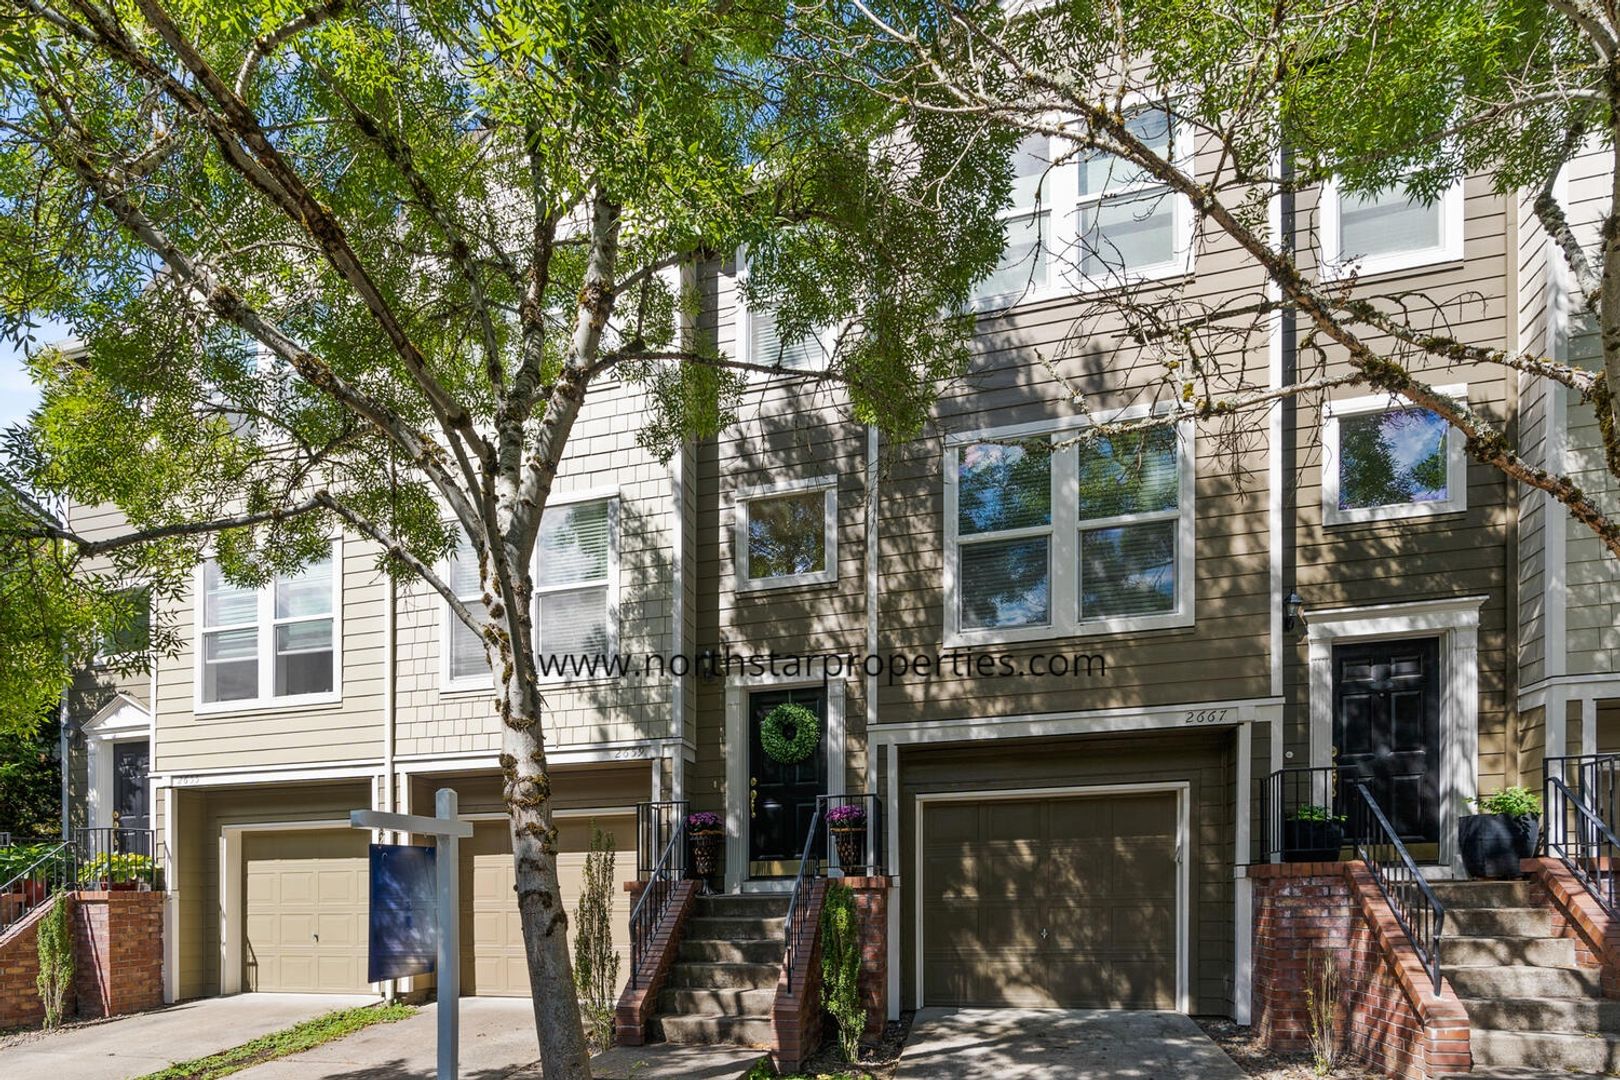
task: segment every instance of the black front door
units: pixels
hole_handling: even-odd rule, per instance
[[[120,830],[146,830],[151,827],[148,805],[149,742],[115,742],[113,749],[113,816],[115,824]]]
[[[1372,794],[1405,843],[1437,843],[1439,835],[1440,688],[1438,639],[1427,638],[1342,646],[1334,649],[1334,746],[1337,764],[1366,779]]]
[[[821,687],[752,693],[748,705],[749,748],[748,833],[751,877],[789,876],[796,873],[818,796],[826,793],[826,694]],[[789,702],[802,705],[816,714],[822,735],[808,759],[795,764],[781,764],[763,751],[760,738],[760,721],[777,706]],[[814,854],[821,857],[825,838],[818,836]]]

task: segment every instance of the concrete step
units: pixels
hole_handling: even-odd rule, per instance
[[[1482,881],[1433,881],[1428,884],[1447,911],[1486,908],[1523,908],[1537,906],[1540,896],[1540,889],[1530,880]]]
[[[677,960],[717,963],[750,964],[768,964],[781,965],[786,949],[781,939],[762,939],[737,941],[694,939],[687,937],[681,941],[677,956]]]
[[[676,1016],[656,1016],[652,1023],[658,1027],[665,1041],[680,1044],[730,1044],[761,1047],[768,1047],[772,1041],[771,1023],[768,1019],[697,1014]]]
[[[775,987],[766,988],[685,988],[664,990],[659,997],[658,1012],[666,1014],[703,1014],[739,1017],[769,1018],[775,998]]]
[[[1446,934],[1461,937],[1552,937],[1551,915],[1546,909],[1531,907],[1462,909],[1457,911],[1447,910],[1444,930]]]
[[[1464,1074],[1448,1074],[1441,1076],[1438,1080],[1575,1080],[1582,1077],[1602,1077],[1610,1074],[1574,1071],[1560,1069],[1520,1068],[1497,1068],[1495,1069],[1480,1069]]]
[[[1607,1073],[1620,1069],[1620,1036],[1592,1034],[1583,1035],[1527,1031],[1476,1030],[1471,1033],[1471,1048],[1475,1065],[1489,1068],[1508,1067]]]
[[[689,917],[685,923],[682,933],[684,940],[713,940],[728,941],[751,940],[782,940],[784,936],[784,921],[780,918],[696,917]]]
[[[693,915],[704,917],[784,918],[787,913],[790,899],[787,894],[716,894],[696,898]]]
[[[1596,998],[1601,996],[1601,982],[1595,970],[1524,967],[1477,967],[1448,970],[1445,975],[1460,998],[1485,999],[1559,998],[1564,999]]]
[[[1471,1027],[1478,1030],[1535,1031],[1570,1033],[1609,1032],[1620,1033],[1620,1001],[1581,999],[1524,998],[1520,999],[1463,999],[1462,1003],[1468,1014]]]
[[[1448,971],[1454,968],[1492,966],[1527,966],[1553,968],[1573,968],[1577,964],[1573,939],[1504,937],[1453,937],[1442,941],[1441,948],[1442,967]]]
[[[781,973],[781,963],[752,963],[678,962],[672,966],[667,985],[672,987],[710,989],[769,989],[774,991]]]

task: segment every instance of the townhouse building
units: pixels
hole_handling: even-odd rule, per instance
[[[1544,497],[1469,459],[1459,435],[1407,403],[1352,388],[1276,403],[1240,435],[1183,421],[1131,438],[1076,441],[1090,417],[1138,417],[1175,407],[1098,292],[1175,286],[1192,303],[1266,293],[1261,271],[1218,235],[1196,235],[1189,207],[1092,159],[1059,165],[1037,140],[1022,147],[1003,267],[984,286],[971,370],[943,395],[921,436],[893,441],[850,419],[836,388],[815,378],[827,340],[779,341],[770,311],[750,311],[739,290],[745,255],[690,268],[704,301],[696,328],[731,355],[795,369],[752,384],[738,424],[659,463],[636,442],[646,405],[634,385],[593,386],[542,529],[537,626],[546,655],[625,654],[627,673],[560,678],[546,687],[547,735],[569,904],[593,826],[615,836],[624,878],[633,877],[637,803],[677,802],[723,815],[727,837],[716,885],[728,893],[780,892],[792,885],[819,797],[869,793],[890,888],[885,943],[888,1010],[940,1005],[1147,1007],[1249,1020],[1255,992],[1251,866],[1275,855],[1264,797],[1284,771],[1359,764],[1398,834],[1431,878],[1460,873],[1456,823],[1476,793],[1540,782],[1546,757],[1620,750],[1618,574],[1597,543]],[[447,785],[480,825],[462,863],[466,994],[528,993],[497,764],[499,733],[482,652],[433,595],[380,574],[373,544],[334,535],[331,559],[257,591],[235,589],[205,564],[175,613],[185,645],[140,681],[85,678],[76,691],[75,806],[88,824],[152,827],[170,868],[165,984],[174,999],[240,991],[365,991],[366,834],[346,827],[351,808],[421,810]],[[1462,341],[1584,360],[1594,349],[1554,250],[1522,199],[1502,195],[1481,175],[1428,204],[1320,190],[1275,211],[1312,274],[1359,273],[1358,289],[1422,293]],[[1540,378],[1457,364],[1415,372],[1511,429],[1534,460],[1612,496],[1590,407]],[[1258,386],[1341,369],[1332,350],[1301,351],[1300,331],[1279,314],[1220,357]],[[786,766],[764,749],[760,722],[785,702],[811,710],[820,733],[810,757]],[[1560,188],[1581,229],[1596,227],[1609,182],[1597,154],[1569,168]],[[114,519],[81,507],[71,524],[91,535]],[[1167,154],[1200,153],[1160,118]],[[861,658],[829,673],[826,656]]]

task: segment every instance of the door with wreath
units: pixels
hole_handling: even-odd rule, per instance
[[[749,783],[746,812],[750,878],[791,877],[797,873],[807,833],[814,816],[817,797],[826,792],[827,762],[826,737],[826,695],[821,686],[757,692],[749,695]],[[814,856],[825,858],[825,829],[821,829],[815,839]]]

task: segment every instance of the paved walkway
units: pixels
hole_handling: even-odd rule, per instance
[[[279,994],[248,994],[202,1000],[102,1022],[87,1023],[48,1033],[27,1033],[8,1038],[0,1046],[0,1076],[56,1078],[60,1080],[116,1080],[140,1076],[178,1062],[206,1056],[330,1011],[376,1001],[374,996]]]
[[[1098,1010],[925,1009],[918,1012],[897,1072],[897,1080],[1087,1080],[1243,1080],[1243,1071],[1187,1017],[1178,1013]]]

